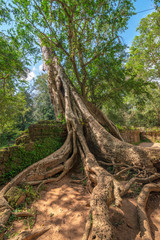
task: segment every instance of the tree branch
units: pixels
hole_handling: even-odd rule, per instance
[[[101,53],[98,54],[97,53],[94,57],[84,64],[84,66],[86,66],[91,63],[91,62],[97,58],[101,55],[105,55]]]
[[[42,10],[38,5],[35,0],[33,0],[40,13],[41,13],[45,21],[49,28],[51,33],[53,33],[53,31],[45,16],[44,12]],[[55,34],[55,33],[54,32],[54,34]]]
[[[86,95],[85,90],[86,86],[87,74],[86,67],[83,60],[83,56],[81,44],[80,42],[78,45],[78,50],[80,62],[81,68],[83,73],[82,88],[82,96],[85,97]]]
[[[33,0],[40,13],[41,13],[45,21],[49,28],[51,33],[54,34],[55,37],[57,41],[57,43],[56,43],[51,40],[54,44],[55,46],[63,50],[64,53],[68,56],[69,56],[69,54],[64,48],[62,45],[62,44],[59,43],[57,38],[56,35],[55,30],[53,33],[53,30],[47,20],[43,12],[39,6],[37,4],[35,0]]]
[[[67,9],[67,8],[72,12],[73,12],[71,8],[65,3],[59,0],[52,0],[59,3],[60,3],[66,13],[66,14],[68,17],[69,19],[71,17],[68,12]]]

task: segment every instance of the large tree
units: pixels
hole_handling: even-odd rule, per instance
[[[115,72],[110,72],[111,76],[109,79],[108,70],[117,64],[116,70],[119,72],[121,65],[117,63],[123,54],[123,47],[120,41],[119,34],[126,26],[127,21],[131,15],[133,8],[132,1],[125,0],[123,1],[117,0],[107,1],[102,0],[96,1],[59,0],[47,1],[29,1],[13,0],[12,9],[16,20],[19,33],[22,32],[24,37],[24,29],[32,31],[31,38],[35,33],[39,40],[44,62],[44,68],[48,73],[48,83],[51,99],[54,106],[55,114],[57,119],[65,117],[68,134],[67,138],[63,146],[57,151],[31,166],[19,174],[9,183],[0,192],[2,206],[7,209],[10,208],[3,196],[11,186],[27,182],[30,184],[41,184],[60,180],[72,167],[76,161],[78,156],[80,156],[84,166],[88,187],[91,193],[90,210],[90,216],[86,225],[86,229],[84,233],[83,240],[90,238],[98,240],[111,239],[115,237],[109,220],[108,211],[109,206],[114,200],[117,207],[121,205],[122,197],[128,190],[135,181],[146,183],[156,179],[160,177],[157,171],[160,158],[159,153],[156,149],[145,149],[128,144],[124,142],[114,124],[91,102],[92,98],[92,94],[100,94],[99,89],[101,85],[102,96],[106,86],[115,87],[123,79],[114,77]],[[160,185],[153,183],[144,187],[138,200],[138,212],[140,220],[140,226],[144,239],[152,239],[147,217],[144,209],[148,194],[152,190],[159,191]],[[129,169],[135,169],[138,167],[141,172],[141,177],[135,177],[131,179],[123,186],[116,178]],[[114,167],[114,173],[109,172],[108,167],[104,168],[105,165]],[[58,173],[62,173],[57,177],[53,176]],[[107,68],[107,64],[110,64],[110,68]]]

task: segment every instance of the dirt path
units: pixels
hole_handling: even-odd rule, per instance
[[[142,147],[147,147],[160,148],[160,143],[144,142],[143,142],[138,145]]]
[[[40,227],[46,227],[50,226],[50,230],[37,239],[42,240],[81,240],[84,231],[86,219],[87,219],[89,211],[89,201],[90,197],[88,192],[83,184],[79,184],[71,183],[72,179],[71,176],[67,176],[60,181],[56,183],[50,183],[45,186],[45,190],[41,191],[39,200],[38,200],[31,205],[31,209],[36,209],[36,220],[32,230],[34,230]],[[121,209],[117,208],[113,205],[110,206],[110,219],[113,226],[116,237],[116,240],[141,240],[138,221],[136,207],[136,197],[140,190],[139,186],[135,185],[132,190],[130,190],[127,196],[123,200]],[[148,215],[150,222],[152,230],[153,240],[160,240],[160,195],[158,194],[152,193],[149,199],[147,206]],[[13,223],[10,233],[19,233],[30,228],[29,223],[27,219],[19,219]],[[141,143],[140,146],[147,147],[160,147],[160,144],[145,143]],[[81,178],[84,176],[77,175],[77,176]],[[5,239],[11,239],[10,237]],[[74,174],[76,177],[76,172]]]
[[[33,228],[33,230],[44,227],[49,227],[50,225],[50,230],[38,238],[41,240],[80,240],[83,234],[86,220],[88,216],[89,206],[89,195],[85,187],[81,184],[71,183],[72,177],[66,176],[60,181],[56,183],[50,183],[45,186],[45,190],[41,191],[39,200],[35,201],[31,206],[31,210],[36,210],[36,222]],[[13,233],[19,233],[30,228],[28,221],[23,219],[17,220],[19,221],[14,221],[10,235]]]
[[[51,229],[40,238],[41,240],[48,239],[70,240],[75,239],[80,240],[84,230],[86,219],[88,215],[89,205],[89,196],[85,188],[81,185],[69,183],[71,179],[67,177],[55,185],[50,184],[47,188],[47,191],[42,192],[40,200],[35,203],[34,204],[39,213],[37,217],[36,226],[34,227],[39,227],[43,225],[47,226],[51,225]]]

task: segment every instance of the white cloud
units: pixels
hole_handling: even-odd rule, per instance
[[[29,81],[33,80],[36,76],[42,73],[43,69],[43,64],[39,64],[43,62],[40,62],[34,66],[31,67],[33,68],[28,71],[26,80]]]
[[[34,65],[31,71],[27,73],[27,78],[26,79],[27,81],[31,81],[32,79],[36,77],[37,73],[36,75],[37,70],[35,66]]]
[[[42,63],[39,67],[39,71],[42,72],[43,70],[43,65]]]
[[[34,73],[36,71],[36,67],[34,66],[32,70]]]
[[[28,73],[26,80],[29,81],[36,77],[36,74],[32,71]]]

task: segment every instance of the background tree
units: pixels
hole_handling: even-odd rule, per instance
[[[138,28],[136,29],[139,31],[139,35],[134,38],[130,51],[130,57],[126,67],[130,68],[136,74],[137,78],[141,79],[141,78],[146,80],[147,81],[155,81],[160,79],[160,64],[159,60],[160,50],[160,30],[159,32],[160,27],[158,24],[160,18],[160,14],[159,11],[157,11],[150,14],[146,17],[142,19]]]
[[[106,113],[109,118],[121,129],[124,127],[127,128],[146,127],[148,128],[159,127],[159,106],[160,94],[159,87],[153,87],[153,88],[150,86],[146,87],[146,94],[145,92],[141,93],[138,97],[138,94],[135,95],[131,92],[125,95],[122,102],[121,103],[120,107],[114,105],[115,107],[113,108],[109,106],[104,105],[103,108],[104,113]]]
[[[50,120],[54,119],[54,113],[53,106],[51,103],[51,102],[48,90],[47,78],[47,74],[41,74],[35,79],[32,91],[32,96],[34,104],[33,105],[33,120],[36,122],[40,120]]]
[[[122,117],[123,124],[125,123],[132,126],[143,126],[148,127],[159,126],[159,114],[160,110],[159,105],[160,94],[159,90],[160,70],[160,64],[159,60],[160,50],[160,27],[158,23],[160,18],[160,14],[158,8],[157,11],[150,14],[146,17],[142,19],[138,28],[139,35],[134,38],[130,51],[130,56],[128,61],[126,65],[127,70],[130,71],[135,81],[137,81],[137,86],[142,87],[143,91],[139,90],[137,87],[133,88],[124,96],[123,100],[124,106],[122,103],[123,109],[123,114],[124,118]],[[112,111],[110,108],[110,112],[112,116]]]
[[[12,135],[17,136],[18,130],[14,131],[13,134],[9,133],[12,130],[16,127],[18,117],[20,116],[22,111],[27,111],[23,109],[25,109],[26,103],[25,99],[24,90],[26,86],[26,82],[23,80],[27,75],[27,65],[26,61],[23,57],[23,53],[20,51],[13,38],[7,36],[1,33],[0,36],[0,46],[1,44],[0,53],[0,109],[0,127],[1,141],[0,145],[7,141],[8,142]],[[10,137],[7,137],[6,133],[8,133]]]

